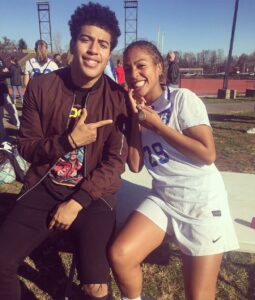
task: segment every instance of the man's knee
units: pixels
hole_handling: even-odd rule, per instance
[[[82,288],[83,292],[91,298],[89,299],[100,299],[104,300],[105,297],[105,300],[108,294],[108,285],[106,284],[84,284]]]

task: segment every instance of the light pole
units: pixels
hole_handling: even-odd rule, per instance
[[[228,80],[230,68],[232,57],[232,53],[234,38],[236,24],[237,14],[238,10],[239,0],[236,0],[235,4],[235,8],[233,20],[231,36],[230,45],[229,51],[228,58],[225,70],[224,80],[223,85],[223,89],[227,89],[228,87]]]

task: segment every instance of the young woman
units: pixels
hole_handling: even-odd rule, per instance
[[[131,170],[139,173],[144,163],[153,179],[152,189],[149,195],[132,215],[112,245],[110,256],[118,284],[124,299],[131,299],[140,300],[142,288],[142,273],[140,264],[146,256],[162,243],[166,235],[171,236],[182,252],[183,270],[186,299],[199,300],[210,300],[215,298],[216,283],[223,253],[238,248],[238,243],[229,211],[226,192],[222,178],[214,164],[216,155],[212,132],[205,106],[195,94],[186,89],[171,88],[164,90],[160,84],[163,71],[163,59],[157,48],[152,44],[146,41],[137,41],[130,44],[124,51],[124,68],[127,83],[130,89],[129,93],[132,110],[132,122],[128,163]]]

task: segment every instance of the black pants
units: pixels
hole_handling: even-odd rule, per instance
[[[47,192],[42,184],[41,184],[18,201],[3,223],[0,228],[0,299],[7,300],[16,300],[20,299],[20,287],[17,272],[19,266],[27,255],[28,255],[49,236],[53,232],[48,227],[51,212],[60,202]],[[109,278],[109,266],[107,258],[107,247],[114,229],[115,219],[115,214],[102,200],[96,200],[86,209],[81,210],[69,230],[74,241],[77,268],[80,280],[82,284],[98,283],[107,283]]]

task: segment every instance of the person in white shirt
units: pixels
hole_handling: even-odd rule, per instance
[[[37,40],[35,44],[36,57],[28,60],[26,63],[24,73],[24,84],[26,87],[29,81],[29,80],[35,76],[48,73],[58,69],[58,67],[56,63],[48,57],[48,47],[47,43],[43,40]]]
[[[116,82],[116,74],[114,64],[111,57],[110,57],[104,71],[104,75],[105,74],[111,78],[112,80]]]
[[[216,154],[212,130],[204,104],[194,93],[186,89],[174,88],[166,88],[160,85],[164,62],[162,56],[155,45],[146,41],[140,40],[130,44],[124,51],[124,67],[126,81],[130,89],[129,94],[131,109],[131,121],[128,164],[131,171],[138,172],[145,165],[153,179],[151,192],[131,216],[115,240],[110,251],[110,257],[115,275],[124,300],[141,300],[142,286],[142,272],[140,264],[152,251],[162,244],[167,235],[171,237],[180,250],[183,263],[183,274],[186,299],[199,300],[215,300],[216,282],[224,252],[238,249],[239,246],[229,210],[226,191],[221,175],[214,164]]]

